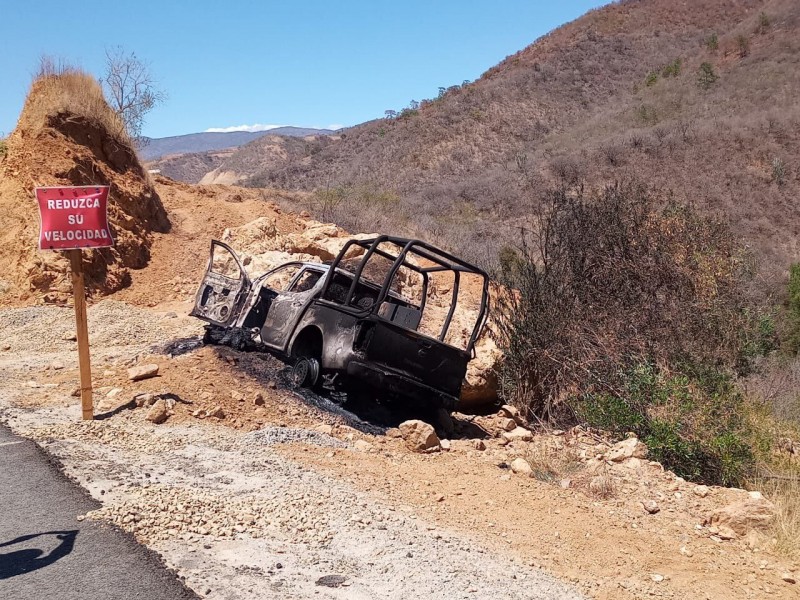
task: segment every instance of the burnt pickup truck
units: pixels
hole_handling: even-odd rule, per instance
[[[371,388],[384,396],[453,409],[458,400],[468,364],[488,316],[488,275],[482,270],[423,241],[386,236],[348,241],[331,264],[288,262],[251,280],[234,250],[223,242],[212,240],[208,265],[191,315],[208,322],[204,342],[227,344],[239,349],[252,348],[272,352],[291,364],[290,379],[294,385],[308,387]],[[468,284],[471,291],[469,310],[460,311],[457,327],[453,325],[461,291]]]

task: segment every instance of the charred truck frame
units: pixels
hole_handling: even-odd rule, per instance
[[[484,271],[423,241],[386,236],[348,241],[331,264],[289,262],[271,270],[251,281],[234,249],[220,241],[212,240],[210,259],[191,314],[207,322],[205,342],[226,343],[240,349],[248,346],[273,352],[292,364],[291,379],[299,387],[365,385],[391,397],[452,408],[457,402],[470,358],[488,317],[488,276]],[[476,317],[456,332],[452,331],[460,292],[467,276],[476,280],[481,299],[468,313]],[[430,312],[437,312],[433,319],[427,318]]]

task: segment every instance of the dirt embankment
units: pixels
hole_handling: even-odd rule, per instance
[[[0,303],[44,301],[62,301],[69,295],[68,261],[62,253],[37,250],[39,220],[33,189],[38,186],[110,185],[109,217],[115,239],[115,247],[84,253],[84,266],[91,292],[109,293],[125,287],[130,281],[130,270],[145,267],[150,256],[151,233],[169,231],[169,220],[160,199],[142,166],[119,120],[105,102],[99,84],[89,75],[75,70],[60,74],[40,77],[33,83],[16,128],[8,139],[6,156],[0,162],[0,209],[4,216],[4,226],[0,236]]]

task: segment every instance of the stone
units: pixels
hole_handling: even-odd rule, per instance
[[[726,526],[739,535],[747,535],[750,530],[763,530],[769,527],[775,515],[775,506],[769,501],[762,497],[752,497],[713,511],[706,521],[709,525],[719,527]]]
[[[221,419],[225,419],[225,413],[221,406],[217,405],[211,409],[206,412],[207,416],[216,418]]]
[[[738,537],[736,533],[729,527],[724,525],[719,527],[716,535],[723,540],[732,540]]]
[[[450,440],[446,439],[442,439],[441,441],[440,439],[440,446],[443,452],[444,451],[450,451],[451,449],[451,444]]]
[[[111,399],[123,392],[123,388],[112,388],[111,390],[107,392],[106,397],[107,398]]]
[[[516,421],[522,418],[517,408],[510,405],[502,405],[498,412],[498,416],[501,417],[514,419]]]
[[[168,417],[166,402],[162,399],[158,399],[149,410],[145,418],[149,421],[155,424],[160,424],[166,421]]]
[[[474,439],[470,441],[473,447],[473,448],[479,451],[483,451],[486,450],[486,445],[484,441],[480,439]]]
[[[606,454],[607,460],[614,462],[621,462],[630,458],[644,459],[647,455],[647,447],[635,437],[632,437],[615,444]]]
[[[439,439],[431,425],[420,420],[409,420],[399,424],[399,429],[405,442],[407,447],[414,452],[424,452],[432,450],[439,447],[440,443]]]
[[[2,350],[5,351],[7,351],[11,349],[11,345],[9,344],[3,344],[2,346]]]
[[[59,362],[54,362],[53,364],[52,362],[51,368],[54,370],[61,370],[65,368],[63,363]]]
[[[796,579],[791,573],[787,572],[786,572],[781,575],[781,579],[785,582],[791,584],[796,584],[797,580]]]
[[[75,332],[65,332],[62,336],[62,340],[67,341],[77,341],[77,337]]]
[[[263,394],[259,392],[255,394],[253,401],[255,406],[262,406],[265,404],[265,400]]]
[[[244,402],[245,398],[243,394],[238,391],[234,390],[230,392],[231,399],[238,402]]]
[[[526,476],[531,476],[533,471],[529,463],[524,459],[518,457],[512,461],[510,467],[513,473]]]
[[[533,435],[531,431],[523,427],[518,426],[510,431],[503,432],[501,437],[508,442],[523,441],[533,441]]]
[[[144,364],[142,365],[137,365],[128,369],[128,379],[131,381],[137,381],[153,377],[159,374],[159,365],[155,364]]]
[[[571,486],[571,479],[564,479],[560,481],[560,487],[563,489],[569,489]]]
[[[508,432],[514,430],[517,426],[517,422],[512,418],[499,417],[498,421],[498,425],[503,431]]]
[[[148,406],[154,404],[157,399],[156,395],[152,393],[139,393],[134,396],[134,401],[137,407]]]
[[[367,453],[373,448],[372,444],[364,440],[356,440],[354,443],[354,447],[356,451]]]
[[[660,508],[658,504],[655,500],[650,499],[643,502],[643,506],[646,512],[650,514],[655,514],[659,512]]]
[[[699,497],[704,498],[708,495],[709,491],[708,487],[704,485],[698,485],[693,488],[693,493]]]
[[[77,387],[73,389],[70,395],[73,397],[80,397],[81,395],[81,388],[79,387]]]
[[[386,432],[385,434],[387,438],[398,439],[403,437],[403,436],[399,428],[389,428]]]
[[[659,583],[663,581],[664,581],[665,577],[663,575],[656,573],[654,573],[650,575],[651,580],[654,582]]]

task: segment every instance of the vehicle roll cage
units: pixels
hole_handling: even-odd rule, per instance
[[[489,276],[484,270],[420,240],[401,238],[386,235],[360,240],[352,239],[345,244],[328,270],[322,289],[321,297],[325,298],[334,275],[339,270],[349,272],[338,267],[353,246],[363,248],[366,252],[362,256],[343,304],[356,309],[365,310],[352,302],[364,269],[367,263],[374,254],[392,261],[392,265],[384,279],[377,300],[369,310],[376,314],[382,304],[390,294],[390,287],[399,268],[405,267],[420,274],[423,282],[422,299],[418,309],[422,314],[426,304],[430,273],[451,271],[455,274],[449,310],[438,337],[439,341],[444,343],[457,306],[461,273],[477,274],[483,278],[482,294],[478,316],[466,349],[469,353],[473,352],[474,346],[488,317],[488,304]],[[411,253],[435,264],[427,267],[416,265],[405,259]],[[378,246],[389,243],[402,250],[395,254]]]

